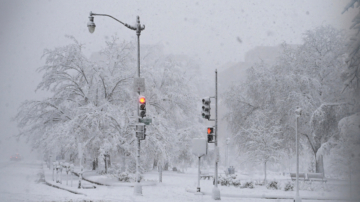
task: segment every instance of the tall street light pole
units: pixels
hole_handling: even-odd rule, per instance
[[[298,129],[298,118],[300,117],[302,109],[298,107],[297,108],[295,111],[296,117],[296,129],[295,127],[296,133],[296,195],[294,201],[296,202],[300,202],[302,201],[300,196],[299,195],[299,162],[299,146]]]
[[[217,68],[215,71],[215,151],[216,155],[215,164],[215,178],[214,180],[215,184],[212,191],[212,198],[215,200],[221,200],[220,193],[220,191],[218,187],[218,167],[219,155],[218,140],[218,98],[217,79]]]
[[[137,40],[137,50],[138,54],[137,55],[138,76],[140,79],[140,37],[141,31],[145,30],[145,25],[141,25],[140,22],[139,16],[137,16],[137,22],[135,26],[132,26],[128,24],[124,23],[117,19],[112,16],[105,14],[97,14],[90,12],[89,21],[87,25],[90,33],[93,33],[95,30],[94,16],[106,16],[111,18],[117,21],[122,24],[126,27],[132,30],[136,30]],[[137,148],[136,169],[136,173],[137,183],[135,183],[134,190],[134,194],[137,195],[142,195],[142,187],[140,183],[140,177],[139,170],[140,164],[139,166],[140,158],[140,140],[141,139],[137,138]],[[139,115],[139,106],[137,106],[137,115]],[[140,95],[140,91],[138,91],[139,96]]]

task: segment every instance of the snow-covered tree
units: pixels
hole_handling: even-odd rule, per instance
[[[354,29],[356,33],[354,34],[349,43],[349,47],[350,51],[348,57],[347,64],[348,62],[348,68],[343,74],[345,82],[345,88],[348,87],[358,89],[360,88],[360,34],[360,0],[351,0],[346,6],[343,11],[342,14],[346,12],[350,7],[354,8],[356,5],[356,7],[359,11],[359,12],[354,18],[352,21],[353,22],[350,28],[350,29]]]
[[[350,195],[352,195],[357,189],[356,183],[357,185],[359,183],[359,179],[360,173],[358,168],[360,167],[360,113],[356,113],[352,115],[344,118],[340,121],[338,125],[340,132],[340,136],[339,140],[335,143],[336,145],[330,152],[330,163],[329,168],[334,176],[339,177],[349,180],[349,185]]]
[[[316,139],[326,140],[329,134],[325,134],[314,128],[322,127],[316,122],[310,123],[311,117],[314,117],[313,113],[321,106],[327,103],[338,104],[347,102],[347,96],[341,93],[342,89],[341,72],[346,65],[343,58],[346,52],[345,40],[343,37],[343,32],[335,29],[329,26],[321,26],[313,30],[306,32],[304,36],[304,44],[296,46],[283,44],[283,52],[277,60],[276,65],[272,66],[261,63],[255,65],[247,71],[247,77],[246,81],[240,84],[235,84],[226,94],[226,101],[227,105],[231,110],[226,117],[229,122],[229,126],[233,133],[237,134],[241,127],[246,128],[254,121],[253,117],[255,112],[260,111],[266,114],[267,120],[274,125],[279,125],[282,132],[276,135],[282,140],[282,147],[289,152],[294,152],[295,144],[295,115],[294,110],[298,107],[302,108],[303,113],[299,119],[299,133],[303,135],[308,141],[309,145],[302,145],[303,147],[312,148],[315,156],[319,147],[314,146],[314,142],[309,140]],[[339,121],[343,117],[337,117]],[[345,111],[342,116],[346,115]]]
[[[267,181],[267,162],[277,162],[282,152],[281,145],[281,140],[277,136],[281,131],[279,126],[269,125],[269,122],[266,122],[267,117],[260,112],[255,115],[256,116],[253,120],[250,127],[246,128],[240,130],[238,134],[234,136],[234,140],[238,143],[237,146],[240,156],[244,150],[247,157],[247,162],[258,163],[263,164],[264,172],[264,185]]]
[[[118,43],[119,39],[115,36],[106,41],[106,47],[97,54],[93,54],[92,58],[88,59],[82,54],[83,45],[70,36],[74,43],[51,50],[45,50],[44,55],[46,59],[45,65],[38,69],[44,74],[42,80],[37,89],[50,91],[53,96],[39,101],[27,101],[22,104],[15,119],[20,129],[19,137],[24,135],[31,142],[34,149],[39,149],[45,152],[51,151],[55,152],[64,151],[69,155],[77,155],[77,143],[82,143],[84,149],[95,158],[106,153],[120,153],[125,156],[135,156],[135,140],[134,125],[136,118],[137,93],[132,90],[133,79],[136,75],[135,45],[128,42]],[[173,56],[168,56],[159,51],[155,51],[159,46],[146,46],[142,48],[141,73],[146,80],[146,90],[144,94],[147,98],[147,116],[153,119],[153,124],[147,127],[147,138],[142,143],[142,152],[148,155],[153,154],[156,158],[173,159],[184,150],[189,149],[186,141],[190,142],[190,137],[198,134],[197,130],[199,121],[194,115],[196,93],[195,82],[193,74],[197,67],[195,62],[187,58],[177,58]],[[150,156],[142,155],[146,158]]]

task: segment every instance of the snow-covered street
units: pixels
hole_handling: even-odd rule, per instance
[[[209,201],[276,202],[315,202],[360,201],[360,0],[270,0],[191,1],[145,0],[130,1],[124,0],[38,0],[34,1],[12,0],[0,0],[0,136],[0,202],[38,201],[51,202],[205,202]]]
[[[43,182],[37,182],[41,168],[41,161],[35,163],[27,161],[20,161],[18,162],[1,162],[0,167],[0,178],[2,182],[0,186],[0,201],[14,202],[19,201],[127,201],[143,201],[151,202],[155,201],[159,202],[174,201],[213,201],[210,194],[213,186],[211,180],[201,180],[201,191],[207,195],[195,195],[185,190],[195,190],[196,186],[196,169],[190,169],[185,173],[181,173],[170,171],[163,172],[163,182],[158,184],[158,172],[154,171],[144,174],[144,178],[149,182],[156,182],[156,186],[142,186],[143,196],[134,196],[133,192],[134,188],[130,186],[124,186],[113,184],[113,186],[106,186],[96,185],[96,189],[77,189],[78,178],[73,176],[73,187],[70,186],[70,177],[66,186],[66,176],[63,172],[62,184],[52,182],[52,171],[44,166],[45,180],[51,183],[69,190],[73,190],[83,194],[74,194],[67,191],[52,187],[47,185]],[[218,185],[222,195],[221,201],[283,201],[281,202],[293,201],[290,199],[284,199],[284,197],[292,197],[295,191],[286,192],[279,190],[269,190],[264,187],[256,187],[253,189],[244,189],[236,188],[232,186],[228,187]],[[341,192],[335,191],[301,191],[300,193],[304,198],[308,197],[319,198],[330,197],[337,198]],[[91,176],[92,171],[88,171],[84,173],[85,178],[97,181],[101,181],[99,176]],[[283,197],[283,199],[265,199],[260,197],[265,195]],[[325,201],[343,201],[341,200],[322,200]],[[83,184],[90,184],[89,182],[83,181]],[[305,200],[308,201],[317,201],[315,200]]]

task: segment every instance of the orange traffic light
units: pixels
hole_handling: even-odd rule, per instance
[[[146,116],[146,100],[144,96],[140,96],[139,99],[139,115],[142,119],[143,118]]]
[[[140,97],[139,100],[140,104],[145,104],[146,102],[145,97]]]
[[[207,130],[207,134],[211,135],[210,134],[212,135],[214,131],[212,130],[215,128],[211,127],[208,127]]]

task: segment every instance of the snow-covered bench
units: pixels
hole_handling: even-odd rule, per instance
[[[327,182],[327,180],[324,176],[323,173],[307,173],[307,180],[312,181],[316,181]]]
[[[299,180],[301,180],[305,181],[306,180],[305,173],[299,173],[299,178],[298,176]],[[291,180],[294,181],[296,180],[296,173],[290,173]]]
[[[200,173],[200,179],[206,179],[206,177],[209,181],[211,177],[212,178],[213,178],[213,174],[205,173]]]

